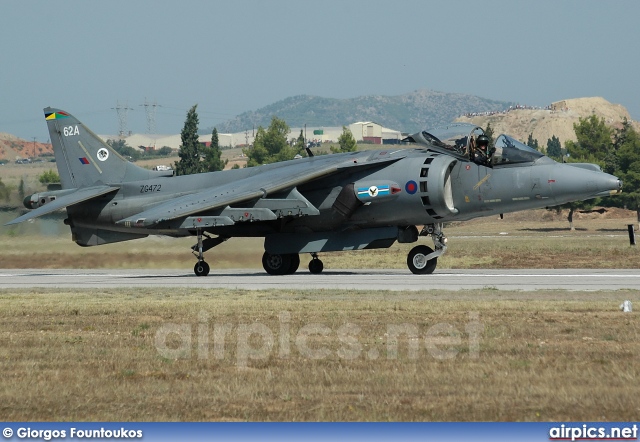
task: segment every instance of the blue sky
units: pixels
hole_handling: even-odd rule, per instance
[[[43,142],[49,139],[41,108],[52,106],[69,111],[99,134],[115,134],[119,128],[115,104],[129,104],[128,128],[135,132],[146,132],[144,101],[157,102],[156,124],[158,134],[177,133],[182,129],[188,108],[197,102],[201,128],[208,127],[248,110],[253,110],[294,95],[306,94],[332,98],[348,98],[363,95],[398,95],[421,89],[471,94],[487,98],[540,106],[566,98],[598,96],[627,107],[634,119],[640,119],[640,91],[638,87],[640,27],[640,2],[633,0],[601,1],[536,0],[526,1],[322,0],[219,1],[203,0],[111,0],[104,2],[68,0],[55,2],[8,0],[2,3],[0,34],[0,131]]]

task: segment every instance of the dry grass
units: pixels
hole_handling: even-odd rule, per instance
[[[278,291],[198,290],[173,288],[84,292],[44,290],[0,292],[0,370],[0,416],[9,421],[59,420],[117,421],[208,420],[337,420],[341,421],[486,420],[638,420],[638,356],[640,352],[640,328],[636,313],[622,313],[616,309],[624,296],[639,304],[637,294],[547,291],[528,293],[487,290],[455,292],[437,291],[406,294],[399,293],[335,291],[309,292]],[[177,334],[168,335],[166,349],[176,354],[159,353],[157,337],[181,324],[185,326],[192,344],[180,349],[187,342]],[[398,357],[393,359],[393,331],[404,324],[418,332],[416,339],[401,333],[398,339]],[[327,351],[327,356],[314,360],[305,350]],[[219,331],[229,327],[221,352]],[[443,359],[437,351],[453,351],[451,359]],[[248,339],[239,330],[255,331]],[[479,332],[477,353],[472,338]],[[445,324],[456,332],[449,337]],[[427,349],[426,343],[435,345],[436,351]],[[414,355],[408,349],[419,343]]]

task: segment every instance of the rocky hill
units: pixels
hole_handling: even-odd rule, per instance
[[[0,160],[5,160],[14,161],[20,159],[33,158],[45,154],[49,154],[53,155],[53,149],[51,144],[29,141],[21,139],[13,135],[4,133],[0,133]]]
[[[619,127],[624,119],[631,120],[635,130],[640,132],[640,123],[632,121],[629,113],[626,108],[618,104],[613,104],[600,97],[591,97],[589,98],[566,99],[554,103],[546,109],[526,109],[514,108],[501,112],[484,112],[478,115],[469,115],[457,118],[456,121],[472,123],[484,128],[490,122],[495,134],[506,133],[526,142],[530,133],[538,141],[541,146],[546,146],[547,140],[554,135],[559,138],[562,145],[568,140],[576,141],[573,124],[578,122],[580,118],[586,118],[593,114],[600,118],[604,118],[606,123],[614,127]]]
[[[471,112],[500,111],[516,103],[491,100],[471,95],[438,92],[429,90],[418,90],[411,93],[398,96],[365,96],[349,99],[335,99],[304,95],[287,98],[257,110],[243,113],[233,119],[216,126],[220,133],[234,133],[260,126],[267,127],[274,115],[285,120],[290,127],[302,127],[306,124],[312,126],[340,126],[359,121],[373,121],[389,128],[409,133],[448,123],[458,116]],[[205,130],[201,133],[211,133],[211,128]]]

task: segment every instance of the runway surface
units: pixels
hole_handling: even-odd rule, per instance
[[[29,288],[41,287],[54,288],[186,287],[209,288],[232,288],[252,290],[275,289],[319,290],[324,289],[418,291],[433,289],[461,290],[472,289],[522,290],[527,291],[549,289],[592,291],[629,289],[640,290],[640,270],[584,270],[580,269],[546,270],[438,270],[432,275],[413,275],[407,270],[328,270],[316,276],[306,271],[300,271],[292,275],[280,276],[270,276],[262,271],[251,269],[225,270],[214,270],[206,277],[197,277],[191,272],[183,270],[90,270],[6,269],[0,271],[0,289]]]

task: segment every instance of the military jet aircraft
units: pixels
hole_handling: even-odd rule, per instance
[[[72,239],[81,246],[93,246],[141,238],[151,235],[194,236],[198,240],[191,250],[198,259],[193,269],[196,275],[205,276],[210,272],[203,253],[233,237],[264,237],[263,267],[270,275],[292,274],[299,268],[301,252],[312,256],[308,266],[311,273],[320,273],[324,269],[318,253],[360,249],[388,248],[395,242],[412,243],[431,235],[435,246],[417,245],[408,253],[407,266],[414,274],[429,274],[435,270],[438,257],[445,253],[447,240],[443,232],[443,223],[555,205],[619,193],[623,184],[614,176],[604,173],[595,164],[560,164],[507,135],[501,135],[491,144],[482,129],[473,125],[456,123],[411,135],[403,139],[404,145],[378,150],[319,156],[310,157],[256,167],[173,177],[171,171],[154,171],[143,169],[124,159],[70,113],[46,107],[44,112],[52,142],[61,183],[61,190],[41,192],[27,197],[23,203],[30,211],[7,224],[16,224],[66,207]]]

